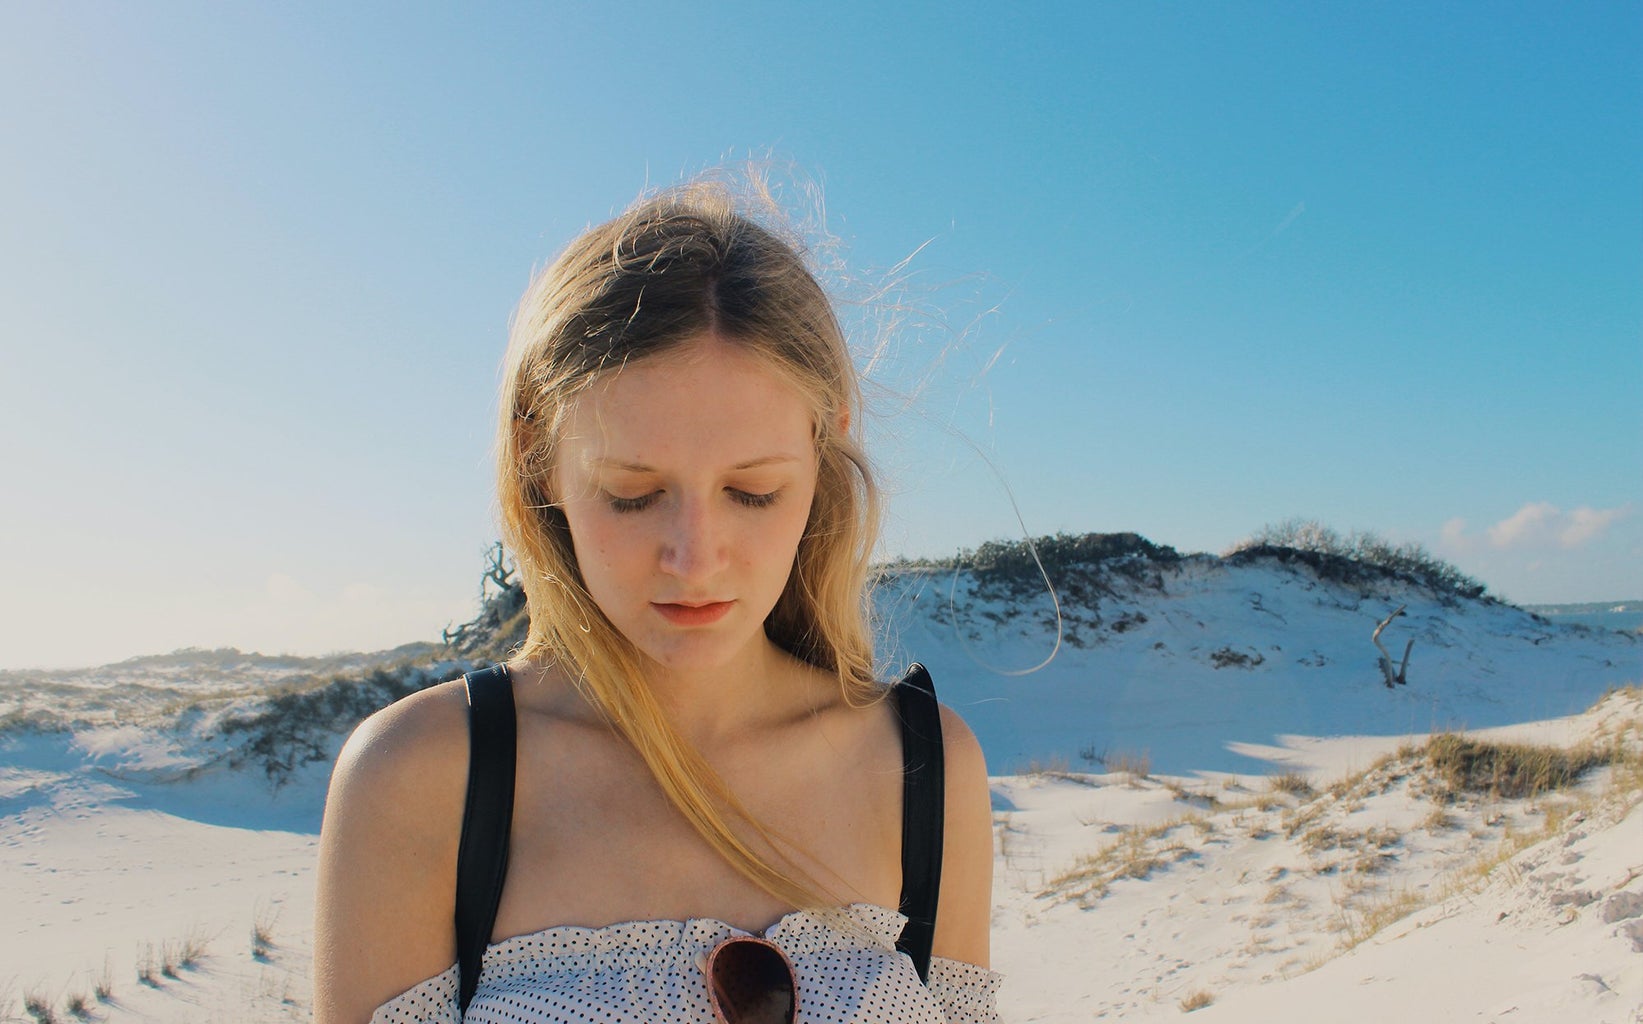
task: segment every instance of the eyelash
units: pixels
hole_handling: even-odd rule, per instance
[[[629,513],[642,511],[651,506],[662,492],[657,491],[634,498],[610,497],[609,502],[612,510],[619,513]],[[757,509],[767,508],[775,504],[780,494],[779,490],[761,494],[729,489],[728,492],[736,502],[748,508]]]
[[[772,505],[777,501],[780,491],[775,491],[759,494],[733,490],[731,493],[736,501],[749,508],[766,508]]]

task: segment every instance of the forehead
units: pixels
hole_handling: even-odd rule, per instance
[[[623,365],[600,376],[568,409],[560,439],[561,463],[612,461],[671,468],[683,463],[722,468],[777,456],[801,457],[813,452],[814,413],[812,404],[790,379],[746,347],[708,335],[692,339],[661,354]]]

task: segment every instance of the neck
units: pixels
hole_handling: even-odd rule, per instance
[[[660,704],[681,736],[702,752],[713,751],[779,718],[787,718],[809,700],[797,684],[800,667],[793,658],[762,635],[734,660],[706,670],[676,670],[653,662],[646,678]]]

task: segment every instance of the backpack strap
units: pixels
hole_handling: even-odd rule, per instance
[[[458,856],[455,915],[458,956],[459,1005],[463,1014],[477,989],[483,954],[489,943],[507,871],[514,794],[517,739],[516,716],[511,680],[504,664],[464,675],[469,707],[470,756],[466,798]]]
[[[901,911],[908,919],[896,947],[911,957],[921,980],[927,985],[939,894],[944,834],[944,793],[945,773],[940,711],[929,672],[920,664],[914,663],[894,690],[901,723],[904,765]]]

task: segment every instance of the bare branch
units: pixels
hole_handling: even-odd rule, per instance
[[[1394,619],[1405,614],[1406,605],[1401,605],[1378,623],[1372,635],[1372,641],[1380,652],[1379,663],[1383,673],[1385,684],[1389,689],[1397,685],[1406,685],[1406,671],[1414,640],[1410,639],[1405,650],[1402,664],[1394,673],[1392,657],[1380,640],[1381,634]]]

